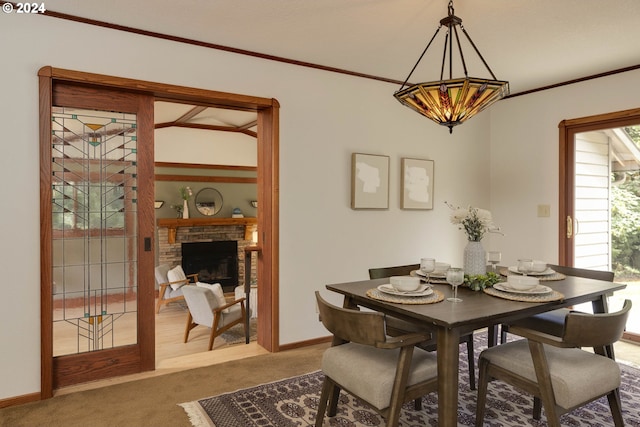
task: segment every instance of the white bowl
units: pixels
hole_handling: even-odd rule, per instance
[[[507,277],[507,283],[512,289],[524,291],[532,289],[539,285],[539,279],[529,276],[521,276],[511,275]]]
[[[417,290],[420,286],[420,277],[404,276],[391,276],[390,279],[390,283],[393,288],[398,291],[403,292],[408,292]]]
[[[531,271],[537,273],[541,273],[547,270],[547,263],[542,261],[537,260],[533,260],[531,268]]]
[[[436,262],[434,273],[434,274],[439,275],[445,275],[447,271],[450,267],[450,264],[442,262]]]

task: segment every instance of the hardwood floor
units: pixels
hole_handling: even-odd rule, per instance
[[[156,370],[137,374],[86,383],[63,388],[55,391],[54,396],[62,395],[84,390],[93,389],[119,383],[162,375],[173,372],[226,362],[269,353],[255,342],[229,346],[222,348],[215,348],[219,344],[215,342],[213,351],[206,351],[209,337],[209,328],[199,327],[192,330],[187,343],[183,342],[187,313],[186,305],[179,303],[171,303],[161,308],[160,313],[156,314]]]

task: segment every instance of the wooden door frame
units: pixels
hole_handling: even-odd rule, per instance
[[[559,126],[559,177],[558,242],[559,265],[572,266],[574,257],[573,236],[567,239],[567,217],[575,218],[574,194],[575,156],[575,135],[580,133],[627,126],[640,123],[640,108],[560,121]]]
[[[51,134],[50,111],[52,99],[52,88],[55,81],[149,95],[157,99],[257,112],[258,118],[257,146],[258,154],[258,199],[261,207],[258,213],[258,241],[259,253],[257,267],[260,283],[258,290],[258,308],[261,320],[258,332],[258,344],[272,352],[279,351],[279,314],[278,309],[279,257],[279,103],[275,99],[248,96],[138,80],[63,69],[47,66],[39,69],[40,91],[40,155],[46,155],[45,149],[50,143]],[[52,302],[50,297],[52,290],[50,269],[41,267],[41,399],[53,397],[53,364],[52,343],[53,337],[51,317]],[[50,255],[50,247],[46,246],[52,237],[42,232],[41,260]],[[149,322],[148,330],[138,332],[154,336],[155,328],[154,322]],[[46,206],[51,202],[43,199],[41,192],[41,205]],[[153,290],[154,282],[151,278],[148,282]],[[148,371],[156,366],[146,366]],[[41,170],[41,180],[45,178]]]

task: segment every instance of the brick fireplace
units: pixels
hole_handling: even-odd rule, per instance
[[[182,251],[183,243],[202,242],[226,242],[233,241],[237,243],[237,283],[229,283],[225,288],[225,292],[233,292],[233,287],[244,284],[245,274],[244,248],[253,244],[251,239],[253,232],[257,230],[257,225],[254,218],[247,218],[243,221],[222,218],[216,219],[196,218],[198,219],[158,219],[157,223],[158,259],[158,264],[167,264],[171,266],[182,265]],[[255,263],[252,263],[251,279],[256,278]]]

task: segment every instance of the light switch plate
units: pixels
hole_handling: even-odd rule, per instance
[[[550,217],[550,205],[549,205],[543,204],[545,205],[538,205],[537,208],[537,216],[540,217]]]

